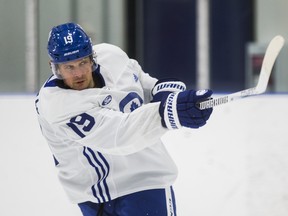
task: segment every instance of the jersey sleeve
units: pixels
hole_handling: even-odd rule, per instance
[[[141,67],[136,60],[130,59],[131,63],[135,69],[136,70],[138,71],[139,79],[141,83],[144,93],[144,99],[145,103],[149,103],[152,99],[152,93],[151,93],[154,86],[157,81],[157,79],[151,76],[147,73],[144,72]]]
[[[95,150],[103,153],[121,155],[131,154],[139,151],[147,147],[155,144],[159,142],[162,135],[167,131],[161,124],[161,120],[158,111],[159,104],[147,104],[137,109],[131,113],[124,113],[107,109],[99,108],[92,109],[84,113],[62,122],[58,125],[61,132],[61,129],[65,134],[72,141],[91,148]]]
[[[126,53],[120,48],[114,45],[105,43],[101,43],[101,44],[94,45],[93,48],[95,50],[97,58],[97,62],[103,67],[101,68],[105,68],[106,78],[107,80],[108,76],[112,83],[117,83],[117,80],[121,79],[122,75],[122,72],[126,70],[125,69],[129,63],[130,60]]]
[[[46,94],[42,93],[37,105],[39,113],[40,122],[44,136],[46,131],[50,131],[49,136],[45,138],[52,143],[66,145],[86,146],[103,153],[121,155],[125,155],[134,153],[154,144],[161,142],[160,137],[168,130],[161,125],[161,118],[158,111],[159,103],[154,103],[143,105],[130,113],[126,113],[108,108],[104,108],[101,104],[105,99],[107,94],[103,90],[97,89],[90,89],[83,91],[77,91],[69,90],[57,95],[57,93],[49,94],[50,99],[42,100]]]
[[[107,83],[111,80],[111,83],[116,83],[120,80],[126,80],[122,78],[127,75],[122,74],[126,71],[129,71],[135,75],[135,79],[139,79],[143,90],[144,96],[144,103],[148,103],[152,100],[152,96],[151,91],[157,81],[157,79],[144,72],[138,62],[134,59],[129,58],[127,54],[120,48],[114,45],[103,43],[94,46],[94,50],[98,53],[97,60],[102,67],[105,68],[106,78]]]

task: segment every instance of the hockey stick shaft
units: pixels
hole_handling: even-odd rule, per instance
[[[269,44],[266,50],[262,64],[259,79],[256,87],[251,88],[247,89],[237,92],[222,96],[222,97],[206,100],[199,103],[198,106],[201,110],[210,108],[231,102],[235,100],[244,98],[249,96],[261,94],[265,92],[268,84],[269,79],[272,69],[277,57],[281,50],[283,46],[285,41],[283,37],[279,35],[273,38]]]

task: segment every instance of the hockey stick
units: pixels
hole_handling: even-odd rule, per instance
[[[259,78],[256,87],[254,87],[237,92],[233,93],[217,98],[203,101],[198,104],[197,103],[198,108],[202,110],[214,107],[220,105],[228,103],[233,101],[239,99],[249,96],[261,94],[265,92],[268,84],[269,79],[272,69],[277,57],[283,46],[285,41],[283,37],[279,35],[273,38],[269,44],[266,50],[262,64]]]

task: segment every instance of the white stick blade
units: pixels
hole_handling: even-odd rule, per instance
[[[265,55],[263,60],[259,78],[258,83],[256,87],[256,92],[259,94],[265,92],[267,87],[268,83],[271,73],[273,66],[277,58],[277,57],[281,50],[283,46],[285,41],[283,37],[279,35],[273,38],[269,44],[266,50]]]
[[[211,99],[198,103],[197,106],[201,110],[210,108],[227,103],[234,101],[234,100],[254,95],[257,95],[265,92],[267,87],[268,83],[272,70],[274,64],[285,42],[284,38],[282,36],[278,35],[273,38],[269,44],[266,50],[262,64],[262,65],[258,81],[257,86],[244,90],[223,96],[223,97]]]

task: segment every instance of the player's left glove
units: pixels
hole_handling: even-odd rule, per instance
[[[206,122],[209,118],[213,110],[212,108],[201,110],[198,107],[198,103],[204,100],[209,99],[212,94],[212,90],[199,90],[197,91],[191,90],[181,92],[177,93],[172,93],[168,95],[167,99],[163,98],[159,107],[159,112],[162,119],[162,125],[170,129],[176,129],[182,126],[192,128],[198,128],[206,124]]]
[[[162,100],[163,98],[167,98],[167,97],[170,93],[175,92],[185,91],[186,89],[186,85],[181,81],[177,79],[171,78],[167,79],[162,79],[158,80],[153,88],[151,93],[153,98],[151,102],[158,102]]]

